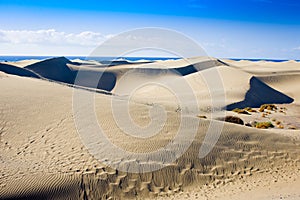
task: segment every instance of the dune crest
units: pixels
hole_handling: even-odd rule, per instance
[[[69,60],[64,57],[60,57],[58,58],[53,58],[34,63],[23,68],[28,69],[29,69],[33,71],[41,76],[50,80],[73,84],[75,79],[76,73],[70,69],[66,64],[71,63]]]

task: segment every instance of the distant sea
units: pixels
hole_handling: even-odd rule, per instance
[[[41,60],[55,57],[59,57],[57,56],[0,56],[0,62],[5,62],[5,61],[9,62],[13,62],[23,60],[27,60],[34,59]],[[123,59],[131,61],[146,60],[152,61],[159,60],[168,60],[172,59],[174,60],[179,59],[181,58],[167,57],[122,57],[116,59]],[[71,60],[76,59],[87,60],[106,61],[110,61],[115,59],[117,58],[111,57],[87,57],[89,58],[82,56],[64,56],[67,58]],[[280,62],[287,61],[289,60],[273,59],[263,59],[235,58],[227,58],[229,59],[237,61],[243,60],[254,61],[265,61]],[[300,60],[295,60],[299,62],[300,62]]]
[[[243,59],[239,58],[227,58],[229,59],[237,61],[246,60],[255,62],[260,61],[264,61],[277,62],[281,62],[288,61],[290,60],[278,59],[253,59],[241,58]],[[300,60],[296,60],[294,61],[300,62]]]
[[[87,60],[106,61],[111,61],[115,59],[122,60],[122,59],[131,61],[146,60],[152,61],[159,60],[168,60],[173,59],[175,60],[180,58],[173,58],[175,57],[170,58],[166,57],[121,57],[117,58],[113,57],[93,57],[75,56],[63,56],[66,57],[68,59],[72,60],[76,59]],[[11,62],[12,62],[24,60],[29,60],[33,59],[42,60],[56,57],[60,57],[58,56],[0,56],[0,62],[6,62],[4,61]]]

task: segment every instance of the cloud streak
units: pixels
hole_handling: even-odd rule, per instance
[[[300,46],[298,47],[296,47],[291,50],[297,51],[300,51]]]
[[[60,32],[53,29],[48,29],[46,30],[0,30],[0,43],[17,44],[35,44],[58,45],[69,45],[90,46],[94,46],[98,45],[104,41],[111,36],[109,34],[108,36],[98,33],[89,31],[85,31],[77,34],[71,33]]]

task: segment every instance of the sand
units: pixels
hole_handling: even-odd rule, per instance
[[[171,199],[299,199],[300,155],[300,124],[299,85],[300,63],[293,61],[277,63],[221,60],[202,57],[173,61],[158,61],[154,63],[135,63],[121,62],[107,68],[107,63],[89,62],[77,60],[72,61],[62,57],[42,61],[9,63],[1,63],[3,69],[0,75],[0,199],[24,198],[63,199],[125,199],[129,198],[140,199],[148,198]],[[74,98],[75,94],[82,94],[86,97],[92,96],[95,101],[94,114],[105,135],[98,138],[97,129],[93,126],[88,112],[74,112]],[[122,128],[120,128],[113,109],[118,113],[123,107],[124,103],[128,105],[131,118],[141,128],[150,125],[158,133],[144,138],[132,135],[135,131],[121,111],[118,115]],[[265,130],[221,121],[223,116],[235,116],[241,118],[245,123],[270,121],[275,124],[278,120],[283,127],[276,126]],[[212,124],[216,127],[222,127],[219,137],[211,151],[200,159],[199,152],[203,143],[209,146],[210,142],[206,135]],[[249,115],[236,113],[227,108],[231,105],[238,106],[250,106],[257,111],[262,103],[276,104],[278,110],[250,113]],[[128,152],[145,155],[137,158],[129,154],[115,154],[110,145],[94,146],[106,140]],[[167,149],[167,153],[149,158],[147,153],[156,152],[170,143],[175,137],[177,141]],[[99,84],[95,85],[91,77],[104,74]],[[88,138],[83,138],[79,131],[89,127]],[[137,173],[133,172],[140,163],[146,164]],[[170,163],[176,153],[182,150],[183,154]],[[38,75],[33,77],[24,76],[24,71]],[[79,81],[75,78],[79,70],[83,75]],[[179,99],[167,88],[160,85],[174,89]],[[158,111],[161,106],[165,109],[165,115]],[[176,135],[180,126],[184,134]],[[126,166],[129,172],[122,171],[122,166]],[[89,110],[88,106],[84,105],[83,110]],[[165,119],[164,124],[160,124],[161,119]],[[148,162],[153,164],[147,169]],[[139,128],[139,135],[144,132]],[[151,109],[152,117],[148,116]],[[199,115],[207,117],[200,119]],[[191,133],[196,130],[194,137]],[[189,148],[184,149],[187,143]],[[157,165],[163,168],[156,169]]]

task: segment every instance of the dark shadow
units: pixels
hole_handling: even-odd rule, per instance
[[[53,58],[45,60],[24,67],[33,71],[38,74],[42,77],[50,80],[69,84],[73,85],[74,83],[78,86],[88,87],[88,88],[105,90],[110,92],[114,87],[116,83],[116,77],[114,73],[108,72],[102,72],[100,73],[96,71],[90,70],[85,70],[82,73],[84,77],[81,77],[81,80],[75,83],[76,75],[77,77],[78,70],[71,69],[68,65],[69,64],[80,66],[80,63],[72,62],[64,57],[60,57],[56,58]],[[100,78],[99,82],[95,84],[94,81],[99,79]]]
[[[1,71],[8,74],[20,76],[24,77],[41,78],[38,75],[31,71],[20,67],[18,67],[11,65],[0,63],[0,71]]]
[[[122,65],[126,65],[131,64],[129,65],[136,64],[144,64],[153,63],[153,61],[146,61],[132,62],[125,60],[115,60],[111,61],[107,60],[109,61],[101,61],[100,63],[107,66],[115,66]]]
[[[174,70],[179,73],[179,74],[183,76],[188,75],[194,73],[198,71],[194,66],[195,65],[189,65],[185,67],[175,68]]]
[[[7,70],[18,70],[28,72],[32,72],[33,75],[53,81],[64,83],[71,85],[80,86],[85,87],[91,89],[97,89],[104,90],[109,92],[112,91],[115,86],[117,79],[117,74],[112,70],[108,71],[102,70],[104,71],[95,70],[91,68],[80,68],[81,63],[71,61],[64,57],[57,57],[44,60],[27,66],[23,68],[14,67],[14,68],[11,67]],[[197,65],[197,63],[192,65],[185,66],[171,69],[155,69],[141,68],[141,70],[152,71],[152,73],[164,73],[164,71],[174,70],[178,74],[182,76],[188,75],[200,71],[210,68],[215,65],[217,66],[222,64],[219,60],[214,62],[210,61],[202,62]],[[122,61],[103,61],[100,63],[108,65],[106,67],[129,64],[135,64],[134,62],[125,61],[121,60]],[[77,65],[80,69],[80,81],[76,80],[76,78],[79,70],[68,66],[68,64]],[[31,74],[26,74],[19,72],[14,74],[21,76],[28,76]],[[149,63],[153,61],[146,61],[143,63]],[[94,82],[100,78],[99,82],[96,83]],[[140,62],[136,64],[142,64]]]
[[[100,89],[108,91],[111,91],[115,86],[117,80],[116,76],[112,73],[106,72],[104,72],[101,77],[98,83],[98,84],[97,88]]]
[[[111,91],[115,86],[117,79],[115,74],[110,72],[102,72],[91,70],[82,69],[79,73],[81,74],[77,77],[77,78],[74,83],[74,85],[80,86],[92,89],[99,89],[107,91]]]
[[[220,64],[227,66],[231,66],[229,64],[219,59],[217,59],[217,62],[222,63]]]
[[[208,69],[213,67],[225,65],[225,66],[229,66],[228,64],[220,60],[208,60],[206,61],[205,61],[193,64],[178,68],[174,68],[175,72],[176,71],[183,76],[185,76],[191,74]]]
[[[26,66],[25,68],[33,71],[43,77],[50,80],[62,82],[70,84],[73,84],[75,79],[76,75],[77,72],[70,69],[67,65],[68,64],[74,64],[66,58],[64,57],[60,57],[58,58],[53,58],[45,60]]]
[[[75,84],[79,86],[87,87],[91,88],[95,88],[95,84],[92,80],[97,80],[97,78],[101,76],[101,77],[97,85],[97,89],[103,89],[101,90],[111,91],[114,87],[116,83],[116,75],[111,72],[101,72],[101,73],[91,70],[82,70],[85,71],[81,73],[81,80],[75,83],[75,81],[78,71],[70,68],[67,64],[80,65],[79,63],[72,62],[64,57],[60,57],[56,58],[53,58],[41,61],[25,67],[25,68],[33,71],[43,77],[50,80],[61,82],[69,84]],[[197,69],[192,65],[174,69],[176,72],[183,76],[197,72]],[[120,65],[127,64],[132,64],[127,61],[107,61],[106,65],[107,64],[110,66]]]
[[[253,76],[250,80],[250,88],[247,92],[243,101],[231,104],[226,106],[226,110],[232,110],[236,108],[255,107],[259,107],[263,104],[278,104],[291,103],[295,100],[290,97],[272,88],[257,78]]]

